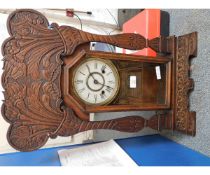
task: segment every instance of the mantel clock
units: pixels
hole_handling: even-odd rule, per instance
[[[5,119],[10,125],[7,135],[8,141],[13,148],[22,151],[31,151],[40,148],[47,142],[48,138],[56,138],[56,136],[70,136],[80,132],[95,129],[109,129],[127,132],[135,132],[139,131],[145,127],[149,127],[155,130],[160,131],[164,129],[171,130],[176,130],[194,137],[195,133],[196,123],[195,112],[189,111],[188,98],[189,90],[193,89],[193,81],[189,76],[189,59],[196,56],[197,52],[197,33],[195,32],[178,37],[174,36],[166,37],[162,36],[155,38],[149,40],[138,34],[134,34],[130,33],[107,36],[93,34],[79,30],[69,26],[59,26],[54,23],[50,25],[47,19],[40,13],[34,10],[23,9],[17,10],[10,14],[7,25],[10,36],[2,45],[2,52],[4,59],[4,71],[2,77],[2,83],[4,90],[4,102],[2,108],[2,114]],[[89,49],[90,42],[99,42],[106,43],[123,48],[134,50],[139,50],[149,47],[157,52],[157,57],[152,57],[95,51]],[[101,121],[90,121],[89,117],[89,113],[124,111],[133,111],[136,110],[143,111],[147,110],[156,111],[156,114],[148,120],[141,116],[129,116],[116,119]]]

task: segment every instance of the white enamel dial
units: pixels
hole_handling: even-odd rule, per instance
[[[94,105],[101,105],[106,104],[111,102],[117,94],[119,89],[119,75],[116,68],[112,62],[110,61],[105,60],[97,58],[89,58],[81,63],[74,71],[73,78],[73,86],[76,94],[81,100],[87,104]]]

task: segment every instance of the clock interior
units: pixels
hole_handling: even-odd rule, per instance
[[[121,88],[117,98],[114,103],[117,104],[125,105],[129,104],[131,105],[152,104],[163,104],[165,103],[166,77],[166,69],[165,64],[144,63],[140,63],[124,61],[121,61],[117,63],[118,70],[120,75]]]

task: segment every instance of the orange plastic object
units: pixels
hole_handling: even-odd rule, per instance
[[[123,33],[138,33],[145,37],[145,38],[150,39],[161,36],[160,35],[160,29],[161,11],[158,9],[146,9],[144,10],[132,18],[130,20],[123,24]],[[130,54],[140,55],[151,56],[156,56],[156,52],[149,48],[145,48],[145,49],[137,51],[127,50],[128,49],[123,49],[123,53]]]

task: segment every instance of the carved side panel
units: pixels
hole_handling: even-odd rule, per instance
[[[177,55],[175,65],[176,69],[175,74],[175,96],[174,107],[175,129],[179,131],[181,131],[189,135],[193,135],[194,136],[196,132],[196,117],[195,119],[196,113],[193,111],[189,111],[189,90],[193,89],[193,81],[189,76],[189,61],[190,57],[195,57],[197,53],[197,33],[196,32],[178,37],[177,42]]]
[[[30,10],[20,10],[10,15],[8,19],[8,31],[11,37],[4,42],[2,46],[2,53],[4,57],[4,72],[2,76],[2,85],[5,90],[4,94],[5,98],[2,108],[2,113],[5,119],[11,124],[7,134],[9,143],[15,148],[23,151],[28,150],[28,151],[36,149],[45,144],[51,133],[57,129],[63,118],[63,113],[60,109],[61,98],[60,85],[61,64],[60,55],[64,49],[63,42],[57,31],[48,29],[49,24],[46,18],[38,12]]]

